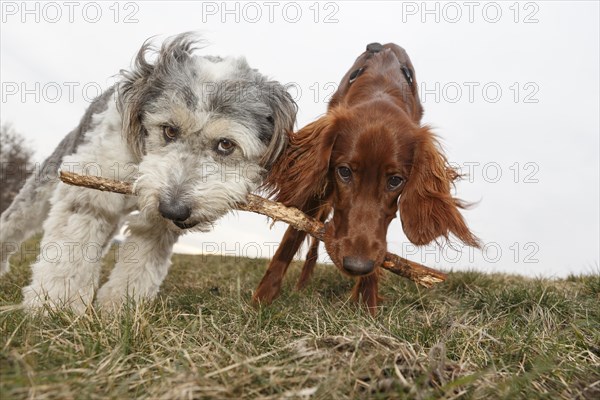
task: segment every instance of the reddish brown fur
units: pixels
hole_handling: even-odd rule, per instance
[[[451,195],[452,182],[460,176],[448,163],[431,131],[420,124],[422,113],[413,66],[405,51],[395,44],[385,44],[380,51],[363,53],[343,78],[329,105],[327,114],[306,126],[294,135],[287,151],[274,167],[267,181],[267,186],[275,195],[276,200],[299,209],[324,222],[333,210],[333,216],[327,224],[325,246],[334,264],[345,274],[344,257],[357,258],[374,262],[374,271],[358,277],[353,292],[353,299],[362,298],[373,315],[380,300],[378,294],[379,268],[387,250],[386,238],[388,226],[399,209],[403,228],[409,240],[418,245],[424,245],[441,236],[447,238],[452,233],[468,245],[478,246],[478,239],[469,231],[458,208],[463,208],[463,203]],[[284,273],[307,234],[289,227],[282,241],[254,295],[254,301],[268,304],[279,294]],[[313,240],[297,288],[304,288],[312,273],[317,257],[317,242]],[[393,191],[388,184],[392,176],[404,177],[404,183]],[[339,167],[351,168],[351,178],[346,182],[339,173]],[[359,68],[365,68],[353,82],[349,82],[350,75]],[[405,75],[403,68],[410,70],[410,78]]]

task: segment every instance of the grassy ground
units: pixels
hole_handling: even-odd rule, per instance
[[[0,281],[0,372],[0,396],[2,400],[27,398],[44,399],[82,399],[303,398],[393,398],[406,399],[452,398],[521,399],[600,398],[600,274],[554,281],[470,272],[450,274],[449,281],[430,290],[421,289],[401,278],[389,275],[380,289],[386,300],[376,318],[347,300],[352,283],[329,266],[320,267],[305,293],[291,290],[300,268],[291,267],[282,296],[271,307],[256,309],[248,301],[264,270],[267,261],[226,257],[177,256],[157,302],[144,305],[128,305],[122,315],[100,316],[92,312],[80,317],[61,311],[45,317],[30,317],[6,307],[20,302],[20,289],[30,277],[29,265],[36,255],[31,253],[21,260],[13,259],[13,270]]]

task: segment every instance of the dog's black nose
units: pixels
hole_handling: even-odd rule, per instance
[[[343,268],[349,273],[353,275],[364,275],[368,274],[372,272],[375,264],[373,260],[369,260],[363,259],[359,257],[348,256],[343,258]]]
[[[190,217],[191,213],[191,208],[181,201],[176,199],[172,199],[168,201],[159,201],[159,211],[162,216],[173,221],[184,221]]]
[[[379,43],[375,42],[367,45],[366,50],[372,53],[377,53],[383,50],[385,48]]]

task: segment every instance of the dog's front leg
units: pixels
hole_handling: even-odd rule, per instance
[[[101,260],[120,224],[123,211],[127,201],[121,196],[116,194],[82,190],[77,188],[60,185],[53,195],[52,206],[44,225],[44,236],[40,245],[40,253],[37,260],[32,266],[32,279],[30,285],[23,288],[23,307],[32,310],[41,309],[46,305],[53,308],[68,307],[78,313],[83,313],[91,303],[98,284]]]
[[[371,315],[375,316],[377,312],[377,306],[383,299],[378,294],[378,287],[380,270],[378,267],[373,273],[367,276],[358,278],[352,292],[352,300],[358,301],[361,297],[368,309]]]
[[[119,308],[128,298],[136,300],[148,300],[154,298],[158,292],[161,284],[168,272],[173,247],[179,235],[164,226],[165,220],[159,219],[150,221],[135,215],[129,223],[129,236],[120,248],[117,262],[108,280],[100,289],[97,296],[97,303],[100,308],[109,309]]]
[[[270,263],[266,272],[253,295],[253,300],[255,303],[270,304],[280,294],[283,278],[294,256],[298,250],[306,236],[306,232],[297,230],[290,226],[287,230],[273,258]]]

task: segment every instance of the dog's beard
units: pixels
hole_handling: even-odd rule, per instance
[[[167,229],[179,232],[206,232],[212,230],[214,222],[236,207],[236,204],[245,202],[247,194],[257,189],[260,183],[263,170],[259,165],[245,161],[225,164],[216,162],[212,159],[203,159],[195,155],[170,153],[165,155],[146,155],[139,167],[139,175],[135,183],[135,190],[138,196],[138,206],[141,215],[149,221],[162,222]],[[160,202],[175,199],[187,205],[191,210],[190,216],[183,221],[173,221],[163,217],[159,211]]]

